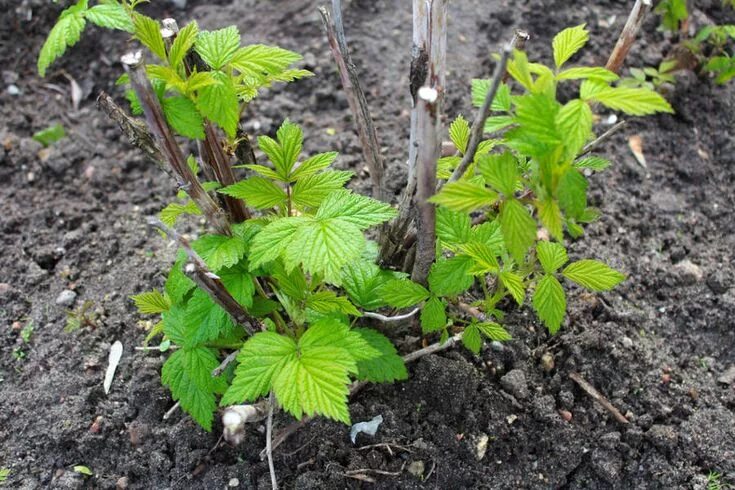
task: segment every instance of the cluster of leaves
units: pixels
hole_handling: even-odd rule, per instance
[[[675,84],[675,78],[674,72],[678,69],[678,62],[675,60],[663,60],[657,68],[651,67],[640,68],[632,67],[629,70],[631,76],[621,79],[619,86],[632,87],[640,87],[652,90],[661,91],[664,84]]]
[[[657,6],[655,11],[661,15],[661,29],[676,34],[680,34],[686,39],[680,44],[697,58],[699,64],[705,72],[714,74],[716,84],[724,84],[735,78],[735,25],[728,24],[722,25],[711,25],[701,28],[693,38],[686,40],[687,34],[686,30],[690,16],[687,0],[663,0]],[[675,60],[663,62],[669,64],[667,70],[658,69],[657,72],[669,78],[674,70],[683,68]],[[731,0],[723,0],[723,6],[735,7],[735,3]],[[657,77],[649,73],[655,82]],[[653,68],[646,68],[646,70],[653,70]],[[634,78],[640,78],[634,74]]]
[[[460,180],[445,184],[432,201],[439,205],[437,216],[438,257],[429,277],[431,293],[452,299],[467,293],[477,281],[485,296],[476,303],[500,322],[504,316],[497,306],[505,296],[522,305],[530,291],[532,306],[552,334],[559,329],[566,311],[566,295],[560,282],[562,278],[593,291],[607,291],[624,279],[623,275],[599,261],[586,259],[569,262],[564,244],[565,236],[576,238],[583,234],[583,225],[597,219],[600,211],[588,206],[586,172],[600,172],[610,164],[598,156],[583,156],[583,148],[593,137],[593,103],[634,116],[673,111],[668,103],[656,92],[644,87],[613,86],[619,76],[600,67],[567,67],[566,63],[588,41],[588,32],[582,25],[561,31],[553,40],[554,68],[529,62],[525,53],[516,50],[507,70],[524,93],[514,96],[509,85],[501,84],[491,108],[498,114],[488,118],[484,131],[495,136],[482,143],[473,163]],[[466,150],[470,130],[466,121],[460,116],[450,126],[450,136],[460,155]],[[442,300],[432,297],[425,304],[422,322],[426,331],[444,327],[426,312],[443,310]],[[579,80],[579,96],[563,103],[557,100],[557,85]],[[486,80],[473,80],[473,104],[481,104],[490,82]],[[445,177],[456,164],[461,156],[443,158],[440,167]],[[492,324],[494,334],[500,332],[500,325]],[[478,341],[472,340],[468,346],[477,348]],[[493,338],[481,325],[477,329]],[[471,339],[479,337],[472,330]]]

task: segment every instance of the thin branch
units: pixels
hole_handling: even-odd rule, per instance
[[[502,50],[500,59],[496,65],[490,87],[488,91],[481,107],[479,108],[471,127],[469,143],[461,161],[455,169],[448,182],[453,182],[458,180],[466,171],[469,166],[474,160],[478,148],[483,136],[485,123],[491,112],[491,106],[506,70],[507,63],[515,43],[519,36],[517,33],[511,42],[505,45]]]
[[[248,314],[242,306],[235,300],[222,283],[219,277],[210,271],[202,259],[191,247],[188,241],[175,230],[166,226],[159,220],[155,218],[150,218],[147,224],[158,229],[177,242],[187,253],[189,260],[184,269],[185,273],[202,289],[207,292],[214,302],[228,312],[237,323],[242,326],[249,335],[254,335],[256,331],[263,329],[261,322]]]
[[[268,413],[266,427],[266,452],[271,480],[273,490],[277,490],[278,488],[277,480],[272,455],[272,436],[273,414],[275,402],[276,401],[272,390],[269,395],[268,409]]]
[[[652,7],[652,0],[636,0],[617,42],[606,64],[606,68],[615,73],[619,73],[626,57],[632,46],[646,16]]]
[[[446,350],[452,347],[461,340],[463,334],[459,333],[449,338],[443,343],[435,343],[421,349],[412,352],[402,357],[405,363],[412,362],[425,356]]]
[[[177,411],[180,406],[180,402],[176,402],[163,416],[162,418],[163,420],[167,420]]]
[[[583,390],[587,394],[597,402],[610,413],[611,413],[616,420],[622,424],[629,424],[629,422],[617,408],[611,403],[595,388],[578,374],[573,372],[569,374],[569,378],[579,385]]]
[[[389,316],[382,315],[378,313],[370,312],[363,312],[364,317],[376,319],[385,322],[392,322],[404,320],[412,317],[421,310],[418,308],[416,308],[411,311],[407,313],[401,315]]]
[[[129,76],[131,85],[137,96],[143,109],[147,123],[164,158],[173,171],[177,174],[187,193],[197,205],[218,233],[230,235],[230,228],[224,212],[204,189],[196,176],[189,167],[179,146],[165,119],[162,108],[146,74],[141,50],[122,56],[122,62]]]
[[[591,142],[585,145],[579,155],[582,156],[592,151],[598,147],[627,125],[627,121],[623,120],[614,125],[597,138]]]
[[[232,363],[236,358],[239,353],[239,349],[231,353],[227,356],[225,358],[218,367],[214,369],[211,374],[213,378],[221,375],[230,363]]]
[[[356,67],[352,61],[345,37],[340,0],[332,0],[332,20],[326,8],[320,6],[319,10],[333,56],[336,63],[344,91],[357,128],[359,138],[372,182],[372,194],[375,199],[384,200],[385,194],[383,185],[384,163],[377,134],[365,95],[360,82]]]

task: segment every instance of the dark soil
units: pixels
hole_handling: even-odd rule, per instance
[[[722,472],[724,481],[735,485],[735,386],[717,381],[735,362],[735,291],[733,283],[735,152],[735,85],[717,88],[708,79],[683,74],[669,96],[677,114],[637,120],[604,148],[614,166],[592,180],[592,198],[605,214],[572,249],[573,256],[598,256],[630,274],[629,279],[612,293],[597,295],[571,292],[569,318],[560,335],[550,338],[528,309],[512,309],[506,323],[516,339],[500,348],[487,347],[479,358],[459,349],[423,359],[412,367],[409,382],[368,388],[352,401],[353,420],[385,419],[376,436],[350,443],[346,426],[321,421],[310,424],[277,450],[274,458],[282,485],[291,488],[343,488],[370,485],[345,475],[359,469],[380,488],[705,488],[709,471]],[[220,425],[209,435],[180,413],[162,422],[172,402],[158,379],[164,355],[133,351],[145,337],[144,320],[135,311],[127,296],[160,285],[175,248],[144,227],[145,216],[155,214],[174,193],[173,183],[121,139],[116,128],[94,109],[94,97],[102,89],[121,95],[113,85],[126,38],[91,29],[44,81],[35,76],[35,56],[59,9],[46,0],[0,1],[0,63],[2,67],[0,177],[0,468],[10,468],[9,488],[178,488],[269,487],[267,466],[257,456],[263,445],[262,427],[255,427],[242,447],[217,446]],[[246,116],[246,127],[268,134],[287,116],[304,126],[307,152],[339,150],[339,166],[357,170],[356,187],[366,188],[362,157],[312,1],[241,1],[191,4],[184,12],[158,1],[154,13],[215,27],[236,22],[246,41],[277,44],[301,52],[315,77],[265,95]],[[631,2],[602,2],[452,0],[447,113],[471,115],[468,80],[490,73],[489,54],[519,26],[534,36],[527,46],[532,57],[550,60],[550,39],[559,29],[586,21],[593,35],[582,61],[603,64]],[[354,0],[346,3],[347,32],[364,79],[390,167],[387,180],[397,193],[402,185],[408,122],[407,68],[410,42],[410,1]],[[650,18],[629,63],[655,65],[672,46]],[[55,302],[65,288],[77,292],[76,307],[89,300],[99,316],[94,325],[65,334],[66,309]],[[632,421],[623,426],[568,379],[571,372],[581,373]],[[110,343],[121,340],[126,348],[109,396],[101,387]],[[29,137],[54,122],[62,122],[70,135],[46,150]],[[629,134],[642,136],[648,167],[638,166],[626,145]],[[715,0],[704,4],[697,18],[735,21]],[[84,98],[75,112],[61,67],[80,84]],[[20,330],[32,321],[34,329],[28,344],[21,339]],[[551,353],[555,367],[545,372],[539,358]],[[375,443],[395,443],[409,450],[364,447]],[[73,472],[73,465],[89,466],[93,478]],[[487,440],[486,454],[478,461],[477,445]],[[18,96],[6,90],[12,83],[21,90]]]

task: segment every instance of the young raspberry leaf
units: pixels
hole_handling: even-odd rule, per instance
[[[587,207],[587,201],[586,192],[588,187],[588,183],[585,177],[577,169],[571,168],[563,174],[559,180],[557,191],[557,195],[561,209],[566,213],[567,217],[576,218],[580,217],[584,212]]]
[[[556,333],[559,329],[566,311],[566,299],[564,291],[558,280],[553,275],[547,274],[541,278],[536,287],[533,298],[533,306],[538,316],[544,323],[551,334]]]
[[[381,294],[381,289],[388,281],[392,280],[393,276],[390,272],[381,270],[376,264],[363,260],[355,263],[347,264],[342,271],[342,286],[347,293],[354,304],[366,310],[374,310],[387,304],[384,300]]]
[[[478,328],[476,324],[471,324],[464,329],[462,336],[462,342],[465,347],[476,355],[480,352],[482,345],[482,339]]]
[[[179,30],[171,46],[168,57],[170,66],[174,69],[178,69],[189,51],[194,46],[199,30],[198,25],[195,21],[191,21],[186,26]]]
[[[197,106],[202,115],[219,125],[229,137],[234,138],[236,134],[237,126],[239,119],[239,103],[232,79],[228,75],[221,71],[211,71],[211,76],[217,83],[208,85],[200,89],[197,101]]]
[[[212,300],[210,296],[204,291],[200,289],[196,289],[192,295],[186,306],[186,315],[184,322],[186,341],[184,345],[188,347],[192,347],[232,334],[235,329],[235,323],[226,311]]]
[[[346,183],[354,174],[349,171],[324,171],[299,179],[293,187],[292,198],[294,204],[302,209],[309,208],[318,207],[327,196],[334,192],[343,188]]]
[[[358,317],[362,315],[348,299],[341,296],[337,296],[336,292],[326,290],[314,293],[308,296],[305,302],[305,306],[316,312],[326,314],[337,312]]]
[[[625,279],[624,275],[599,261],[586,259],[574,262],[565,268],[563,272],[564,277],[586,288],[596,292],[607,291],[615,287]]]
[[[563,140],[566,147],[566,155],[572,158],[577,155],[592,135],[593,114],[588,103],[580,99],[573,99],[562,106],[556,116],[556,125],[558,130],[558,134],[562,135]]]
[[[597,91],[588,98],[600,103],[610,109],[620,111],[626,114],[637,116],[641,116],[650,115],[658,112],[673,113],[673,109],[669,103],[658,93],[652,90],[645,88],[615,87],[606,87]]]
[[[559,205],[555,199],[547,197],[546,199],[540,201],[536,201],[535,204],[538,210],[538,217],[544,227],[548,230],[552,237],[558,240],[563,240],[563,219]]]
[[[255,400],[269,393],[272,389],[274,377],[278,375],[286,364],[297,356],[297,344],[291,338],[272,332],[259,332],[246,341],[237,357],[238,364],[232,384],[225,393],[220,403],[221,407]],[[298,381],[294,379],[294,384]]]
[[[409,280],[403,279],[394,279],[388,281],[379,288],[379,293],[383,301],[390,306],[397,308],[404,308],[414,306],[428,298],[431,294],[422,286]]]
[[[209,234],[203,236],[192,243],[192,247],[203,259],[213,272],[217,272],[224,267],[231,267],[238,263],[245,253],[247,244],[240,237]]]
[[[201,215],[202,213],[193,201],[189,201],[187,204],[170,203],[159,213],[159,217],[163,223],[170,227],[173,227],[180,216],[185,214],[194,215]]]
[[[316,219],[321,220],[337,218],[353,224],[362,230],[384,222],[394,217],[397,213],[389,204],[342,189],[333,192],[328,195],[321,204],[315,216]]]
[[[552,274],[568,261],[566,249],[560,243],[545,241],[539,241],[536,248],[538,258],[544,270],[547,274]]]
[[[301,152],[303,143],[303,134],[301,129],[298,125],[293,123],[286,119],[282,124],[277,131],[277,138],[281,151],[281,160],[282,168],[277,168],[284,177],[290,176],[293,168]]]
[[[161,375],[162,383],[170,388],[174,400],[179,401],[182,408],[198,423],[209,432],[212,426],[213,414],[217,407],[215,393],[222,393],[226,388],[226,383],[222,377],[212,377],[212,371],[219,365],[219,361],[212,350],[204,347],[189,349],[181,349],[174,352],[163,366]]]
[[[477,164],[480,172],[490,186],[507,197],[513,197],[519,177],[518,172],[518,164],[515,158],[511,152],[507,151],[501,154],[484,155],[479,158]]]
[[[251,244],[250,251],[248,258],[250,265],[250,270],[254,270],[262,265],[279,258],[290,244],[297,230],[310,220],[303,217],[289,217],[276,220],[265,227],[256,235]]]
[[[471,239],[488,245],[496,256],[501,256],[505,251],[505,244],[499,220],[493,220],[493,221],[482,223],[473,227],[471,234]]]
[[[619,79],[618,75],[602,67],[573,67],[565,70],[559,73],[556,77],[557,80],[570,80],[587,79],[591,78],[607,82],[612,82]]]
[[[422,328],[422,332],[426,334],[438,331],[444,328],[447,323],[446,309],[444,303],[436,296],[432,296],[425,304],[421,311],[420,317],[420,321]]]
[[[460,246],[459,250],[462,254],[470,257],[475,262],[471,268],[470,273],[474,275],[480,275],[490,273],[494,274],[498,272],[499,268],[499,264],[495,255],[490,247],[483,243],[473,241]]]
[[[575,168],[582,169],[589,169],[595,171],[602,171],[606,169],[610,166],[610,161],[597,156],[592,156],[590,157],[586,157],[574,162],[573,165]]]
[[[122,5],[117,3],[103,3],[92,7],[84,14],[86,19],[99,26],[112,29],[116,29],[132,33],[134,32],[134,26],[131,17]]]
[[[177,255],[176,261],[172,267],[167,278],[164,286],[164,290],[171,300],[172,304],[178,304],[182,302],[187,293],[195,287],[195,283],[184,273],[183,268],[187,260],[186,253],[181,249]]]
[[[491,86],[491,80],[487,79],[471,79],[471,91],[472,105],[478,108],[482,106]],[[501,83],[492,102],[491,109],[493,111],[509,112],[511,108],[511,95],[509,86],[505,83]]]
[[[50,32],[39,54],[37,66],[40,77],[44,77],[48,68],[55,60],[63,55],[68,47],[75,45],[79,40],[84,29],[85,25],[84,13],[87,8],[88,0],[79,0],[76,4],[62,11],[56,23]]]
[[[291,174],[291,181],[297,181],[315,174],[329,167],[334,161],[339,154],[336,152],[328,152],[317,154],[305,160],[296,168],[295,168]]]
[[[504,287],[507,289],[518,305],[522,305],[525,299],[525,288],[523,282],[522,277],[512,272],[504,271],[499,274],[499,278]]]
[[[358,334],[374,349],[379,351],[380,355],[364,360],[357,361],[357,379],[364,381],[368,381],[378,383],[391,383],[400,380],[405,380],[408,376],[407,370],[402,359],[397,353],[395,348],[388,338],[373,329],[362,328],[353,329]]]
[[[133,16],[134,31],[135,37],[155,55],[161,60],[167,60],[166,50],[160,30],[161,27],[158,21],[141,14],[135,13]]]
[[[462,115],[459,115],[451,124],[449,128],[449,135],[451,140],[455,147],[460,153],[464,154],[470,137],[470,128],[469,124]]]
[[[467,291],[474,281],[474,277],[470,273],[473,266],[473,261],[471,257],[459,255],[448,259],[440,259],[432,265],[428,278],[429,288],[436,296],[455,296]]]
[[[135,295],[130,297],[134,302],[138,310],[142,314],[157,314],[165,312],[169,310],[171,306],[170,300],[158,290],[153,290]]]
[[[248,206],[258,209],[266,209],[275,207],[285,203],[287,196],[285,191],[280,187],[269,180],[261,177],[256,176],[236,183],[219,190],[220,193],[233,197],[244,200]]]
[[[466,181],[449,182],[443,186],[438,194],[431,197],[429,201],[436,204],[442,205],[453,211],[469,213],[482,208],[491,206],[496,202],[498,197],[496,193],[482,185],[473,183]]]
[[[203,118],[192,101],[186,97],[180,96],[169,97],[164,99],[162,104],[165,117],[169,125],[179,134],[188,138],[193,139],[203,140],[205,136],[204,133]]]
[[[240,44],[240,35],[238,29],[234,26],[230,26],[225,28],[213,31],[202,31],[198,33],[195,43],[195,49],[204,62],[214,70],[220,70],[232,60]]]
[[[506,246],[514,259],[519,263],[523,263],[527,252],[534,242],[536,237],[537,227],[536,223],[527,210],[520,202],[514,199],[504,200],[501,205],[500,212],[500,221],[502,232]]]
[[[253,305],[253,297],[255,293],[254,277],[250,274],[244,263],[240,263],[234,266],[222,269],[217,273],[227,290],[239,304],[248,309]]]
[[[230,63],[230,65],[241,73],[253,77],[258,78],[264,75],[275,75],[281,73],[289,66],[302,58],[299,54],[281,48],[257,44],[243,47],[237,50]]]
[[[505,341],[512,340],[512,336],[499,324],[494,322],[484,322],[482,323],[477,323],[476,326],[483,334],[489,338],[494,341]]]
[[[471,234],[471,220],[469,215],[465,213],[454,212],[443,206],[439,206],[436,211],[436,232],[438,237],[446,248],[454,248],[469,241]]]
[[[557,69],[559,68],[587,43],[589,38],[589,34],[585,27],[586,23],[573,27],[567,28],[563,30],[555,36],[552,42],[553,52],[555,62]]]
[[[493,116],[486,119],[483,129],[484,133],[494,133],[501,130],[506,128],[516,123],[515,119],[510,116]]]

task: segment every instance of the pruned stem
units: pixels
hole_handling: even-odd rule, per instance
[[[486,95],[482,105],[478,110],[475,118],[471,127],[470,138],[465,152],[462,159],[450,177],[449,182],[457,181],[466,171],[469,166],[474,160],[478,148],[483,136],[485,123],[490,114],[492,103],[505,73],[508,60],[516,42],[521,36],[522,31],[517,31],[512,41],[504,46],[501,53],[501,57],[496,66],[493,75],[490,87]],[[526,38],[529,35],[524,33]]]
[[[606,68],[614,73],[619,73],[626,57],[632,46],[646,16],[652,6],[652,0],[636,0],[624,27],[612,52],[606,64]]]
[[[332,0],[332,19],[326,8],[322,7],[319,8],[331,51],[338,69],[343,88],[347,98],[350,110],[353,115],[362,149],[370,175],[372,183],[372,194],[375,199],[384,200],[384,188],[383,184],[384,162],[377,134],[365,95],[360,82],[356,67],[352,61],[345,37],[340,0]]]
[[[230,234],[230,227],[225,213],[215,202],[204,189],[196,176],[189,167],[166,121],[160,104],[145,73],[142,52],[125,54],[122,59],[123,64],[129,76],[131,85],[137,96],[143,109],[147,123],[165,160],[179,178],[185,190],[219,234]]]
[[[266,427],[266,452],[271,480],[273,490],[277,490],[278,488],[277,479],[274,466],[272,454],[272,437],[273,415],[275,402],[275,398],[272,390],[269,395],[267,420]]]
[[[178,243],[186,251],[189,261],[185,266],[184,271],[200,288],[207,292],[214,302],[223,308],[251,336],[264,327],[258,319],[251,317],[227,290],[217,275],[210,271],[200,256],[193,249],[187,240],[175,230],[166,226],[159,219],[152,218],[148,220],[149,225],[160,230]]]
[[[569,378],[579,385],[583,391],[596,401],[612,415],[616,420],[622,424],[628,424],[630,423],[624,415],[603,395],[593,386],[578,374],[573,372],[569,374]]]

